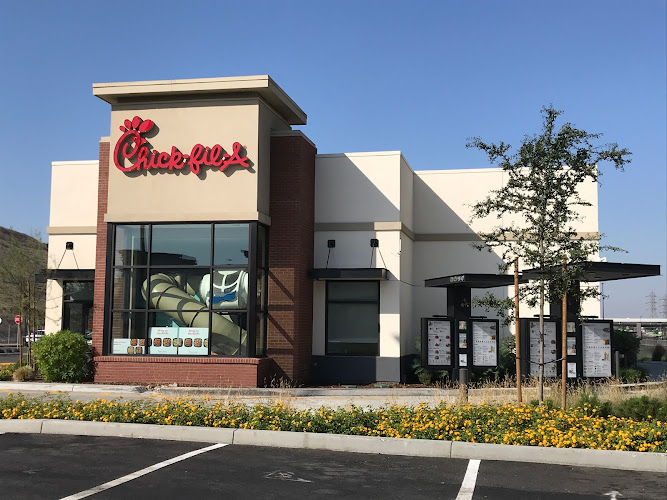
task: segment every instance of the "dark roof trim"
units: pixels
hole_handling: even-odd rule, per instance
[[[447,288],[451,287],[472,288],[490,288],[504,286],[509,286],[514,284],[514,275],[489,274],[473,273],[468,273],[425,280],[425,287],[440,287]],[[528,281],[520,275],[519,278],[520,283],[524,283]]]
[[[387,268],[315,268],[310,271],[310,276],[315,280],[351,280],[361,280],[376,281],[387,280]]]
[[[660,276],[660,266],[656,265],[606,262],[587,262],[582,264],[582,271],[578,279],[585,282],[596,282],[645,277]],[[523,276],[532,279],[538,279],[540,275],[540,269],[531,269],[523,271]]]

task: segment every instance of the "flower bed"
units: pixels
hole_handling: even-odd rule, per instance
[[[596,409],[588,405],[565,410],[553,409],[546,406],[518,405],[438,406],[434,408],[424,405],[415,408],[403,406],[388,406],[378,409],[355,407],[340,409],[294,410],[281,403],[271,405],[211,404],[181,399],[154,401],[128,401],[100,399],[85,403],[66,399],[27,399],[20,395],[10,395],[0,401],[0,419],[53,419],[140,423],[290,431],[457,441],[569,448],[667,452],[667,444],[664,437],[667,432],[667,423],[654,419],[639,421],[624,418],[596,416]]]

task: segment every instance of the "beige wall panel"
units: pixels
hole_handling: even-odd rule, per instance
[[[361,153],[338,155],[317,155],[316,161],[315,200],[315,223],[339,222],[400,221],[400,152],[389,152],[387,153]]]
[[[62,327],[62,308],[63,292],[62,283],[57,280],[47,280],[46,289],[45,319],[45,323],[44,327],[47,334],[58,332]]]
[[[501,188],[503,172],[499,169],[473,169],[469,170],[435,171],[421,171],[415,173],[414,184],[414,232],[419,234],[448,233],[468,233],[472,234],[476,231],[487,230],[496,224],[495,219],[477,220],[471,227],[470,222],[472,212],[470,205],[482,200],[490,190]]]
[[[50,235],[49,238],[47,267],[50,269],[95,269],[96,239],[96,234],[84,235],[78,235]],[[73,250],[66,250],[66,242],[73,242],[74,246]]]
[[[401,222],[411,231],[413,231],[414,225],[414,179],[415,175],[412,169],[403,156],[401,154],[400,161],[400,208]]]
[[[400,234],[400,259],[401,267],[400,271],[401,281],[400,285],[401,339],[401,356],[415,352],[415,343],[416,339],[415,332],[419,333],[419,320],[414,316],[413,309],[413,297],[414,281],[413,283],[414,242],[404,234]]]
[[[400,340],[401,332],[400,309],[400,282],[393,280],[389,281],[380,281],[380,356],[385,357],[399,357],[401,353],[401,344]]]
[[[262,163],[265,167],[262,172],[258,177],[258,211],[265,214],[269,215],[270,195],[270,138],[273,132],[282,132],[291,130],[291,127],[270,107],[262,103],[259,108],[259,140],[258,144],[259,150],[259,156],[262,160]]]
[[[268,165],[261,156],[259,145],[259,99],[237,101],[209,101],[128,106],[113,106],[111,114],[111,156],[121,133],[119,129],[125,119],[132,119],[136,114],[145,120],[150,118],[159,128],[159,132],[148,139],[153,148],[163,152],[170,152],[173,145],[185,154],[189,154],[195,143],[210,147],[219,143],[227,153],[231,153],[233,143],[238,142],[245,147],[251,167],[230,166],[223,172],[205,167],[203,174],[193,175],[187,167],[179,171],[157,170],[126,173],[116,168],[112,156],[110,164],[108,216],[106,221],[113,221],[115,217],[127,221],[129,216],[138,221],[150,221],[158,218],[166,211],[174,215],[169,218],[174,221],[199,220],[208,220],[211,213],[258,212],[258,177],[269,174]]]
[[[325,355],[325,332],[326,326],[325,322],[326,300],[326,282],[322,281],[314,281],[313,288],[313,318],[312,355]]]
[[[400,253],[400,231],[317,231],[315,235],[314,250],[315,248],[314,268],[323,268],[327,266],[327,259],[328,251],[327,242],[330,238],[336,241],[336,247],[331,249],[328,266],[330,268],[353,268],[386,267],[393,275],[393,279],[400,279],[401,272]],[[379,250],[370,248],[370,238],[377,238],[379,242]]]
[[[52,162],[50,213],[49,226],[97,226],[97,193],[99,166],[98,161],[81,161],[79,162]],[[76,192],[76,198],[72,197],[72,192]]]

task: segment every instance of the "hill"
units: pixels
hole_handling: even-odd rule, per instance
[[[47,245],[34,237],[8,228],[0,227],[0,317],[2,321],[0,325],[0,343],[6,342],[9,336],[15,343],[16,335],[16,326],[14,322],[14,317],[21,309],[21,286],[26,287],[27,283],[34,285],[34,275],[44,270],[47,262]],[[45,289],[45,283],[36,283],[36,307],[38,328],[42,326],[44,321]],[[24,309],[27,305],[27,300],[24,296],[23,303]]]

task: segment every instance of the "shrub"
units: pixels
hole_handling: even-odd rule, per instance
[[[638,353],[639,353],[641,340],[632,332],[620,330],[613,330],[612,335],[612,342],[615,350],[619,351],[620,353],[624,355],[622,359],[622,364],[624,367],[628,367],[636,365]]]
[[[614,415],[621,418],[630,418],[634,420],[645,420],[656,419],[662,421],[667,420],[667,401],[645,395],[640,397],[634,397],[621,402],[615,405],[613,409]]]
[[[54,334],[44,336],[34,344],[34,352],[39,370],[43,375],[46,381],[55,382],[80,382],[86,380],[90,372],[89,367],[89,347],[83,335],[66,330],[62,330]]]
[[[652,361],[661,361],[661,360],[667,353],[667,348],[666,350],[664,346],[657,344],[653,349],[652,354],[652,358],[651,356]]]
[[[28,366],[24,366],[17,368],[14,372],[12,376],[13,381],[20,382],[30,381],[35,380],[35,371],[32,367]]]
[[[650,373],[644,368],[639,367],[637,368],[629,368],[621,369],[619,376],[620,380],[625,383],[638,383],[648,381]]]
[[[7,381],[12,380],[13,375],[14,371],[18,368],[18,363],[7,363],[9,364],[0,365],[0,381]]]

